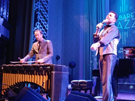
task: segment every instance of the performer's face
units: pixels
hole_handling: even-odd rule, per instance
[[[36,40],[37,38],[37,41],[41,41],[42,40],[42,36],[44,36],[40,33],[41,32],[37,30],[36,32],[35,30],[35,34],[34,32],[35,36]]]
[[[108,19],[108,23],[115,23],[116,21],[115,14],[111,12],[106,16],[106,19]]]

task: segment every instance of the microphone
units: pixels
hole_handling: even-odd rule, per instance
[[[98,29],[102,28],[103,24],[109,21],[110,20],[106,19],[101,22],[102,23],[97,24],[96,29]]]
[[[107,20],[109,19],[106,19],[102,21],[102,25],[103,24],[109,21]]]

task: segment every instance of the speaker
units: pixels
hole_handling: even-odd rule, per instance
[[[25,87],[24,87],[13,101],[48,101],[44,98],[38,93],[31,88]]]
[[[0,101],[8,101],[4,98],[0,98]]]
[[[94,97],[89,94],[79,92],[75,91],[72,91],[67,97],[65,101],[97,101]]]

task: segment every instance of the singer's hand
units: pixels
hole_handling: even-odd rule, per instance
[[[101,29],[103,27],[103,23],[99,23],[96,25],[96,29]]]
[[[90,48],[92,51],[96,51],[97,49],[100,45],[100,43],[98,42],[93,44],[92,44]]]
[[[102,21],[102,24],[110,22],[108,21],[110,20],[106,19]]]

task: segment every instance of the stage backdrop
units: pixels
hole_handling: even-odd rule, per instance
[[[135,4],[135,0],[111,0],[110,5],[110,10],[111,10],[115,11],[118,15],[119,17],[117,23],[117,25],[119,29],[121,35],[121,39],[120,43],[118,47],[119,51],[118,49],[118,56],[119,58],[123,58],[123,53],[122,48],[125,46],[135,46],[135,7],[134,9]]]
[[[118,20],[116,24],[119,29],[121,35],[121,39],[119,44],[118,47],[118,58],[124,58],[123,53],[123,47],[126,46],[131,46],[135,47],[135,0],[110,0],[110,10],[115,11],[118,15]],[[123,79],[119,80],[119,84],[124,83],[126,84],[122,87],[124,91],[131,90],[129,91],[133,91],[134,88],[135,90],[135,75],[131,75],[130,74],[129,79]]]

